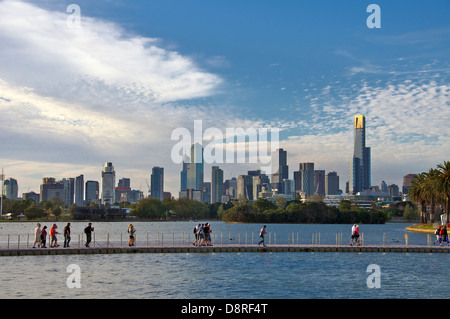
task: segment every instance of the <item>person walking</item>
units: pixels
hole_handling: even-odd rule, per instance
[[[449,241],[448,236],[447,227],[445,224],[441,229],[440,234],[440,238],[439,243],[440,241],[440,246],[443,246],[443,243],[446,242],[448,247],[449,245]]]
[[[136,231],[133,225],[131,223],[128,228],[129,240],[129,246],[132,247],[130,246],[135,246],[135,235],[134,235]]]
[[[61,233],[56,231],[57,227],[56,223],[55,225],[54,223],[52,227],[50,230],[50,235],[51,239],[50,248],[60,247],[59,246],[57,242],[57,238],[56,235]]]
[[[64,247],[70,247],[69,245],[71,238],[71,234],[70,225],[72,224],[68,223],[67,224],[64,229]]]
[[[262,239],[258,244],[259,245],[261,245],[261,242],[265,248],[266,247],[265,242],[266,229],[266,225],[264,225],[262,229],[260,231],[259,237],[263,238]]]
[[[35,239],[33,244],[33,248],[36,248],[35,245],[38,244],[38,249],[41,245],[41,224],[39,223],[37,223],[37,225],[35,229]]]
[[[355,234],[355,230],[357,225],[355,223],[352,227],[351,236],[351,241],[350,246],[353,246],[353,244],[356,240]]]
[[[433,243],[434,246],[437,242],[440,242],[441,234],[440,236],[441,226],[440,224],[437,229],[435,231],[436,239]]]
[[[92,240],[92,233],[94,230],[93,226],[92,228],[92,223],[88,223],[88,225],[84,230],[84,231],[86,235],[86,242],[85,246],[88,247]]]
[[[41,240],[41,248],[47,248],[46,245],[46,241],[47,233],[46,228],[47,230],[47,226],[43,226],[40,236]]]

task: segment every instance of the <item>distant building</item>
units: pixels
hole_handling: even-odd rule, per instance
[[[22,195],[22,199],[24,200],[29,199],[33,200],[36,204],[38,204],[40,200],[40,195],[34,192],[30,192],[26,193],[23,193]]]
[[[411,185],[412,180],[418,175],[416,174],[408,174],[404,176],[403,175],[403,180],[402,193],[405,194],[403,195],[408,194],[409,189]]]
[[[99,182],[97,181],[86,181],[85,186],[85,201],[88,206],[91,202],[97,204],[99,203]]]
[[[370,148],[366,146],[366,124],[364,115],[356,115],[354,118],[354,152],[353,157],[350,161],[349,180],[349,192],[354,195],[358,192],[369,189],[371,185],[371,159]]]
[[[75,204],[78,206],[83,206],[84,204],[84,177],[85,176],[81,175],[75,178]]]
[[[156,198],[160,200],[161,202],[164,198],[164,168],[160,167],[154,167],[152,168],[151,181],[151,190],[150,195],[152,198]]]
[[[114,167],[111,162],[107,162],[104,167],[101,174],[101,196],[102,204],[105,205],[112,205],[115,201],[115,174]]]
[[[328,172],[330,173],[326,174],[325,181],[325,194],[328,195],[338,195],[339,189],[339,177],[336,172]]]
[[[223,188],[224,183],[223,180],[223,170],[221,169],[217,166],[212,166],[211,173],[211,204],[213,204],[217,202],[222,202]]]
[[[17,180],[13,178],[9,178],[9,179],[4,180],[3,185],[3,193],[6,197],[7,198],[13,200],[18,200],[18,185]]]

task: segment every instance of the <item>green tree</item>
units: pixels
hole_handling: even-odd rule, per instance
[[[450,161],[444,161],[444,163],[437,165],[438,175],[436,179],[437,183],[437,188],[441,195],[445,198],[446,204],[446,219],[448,224],[450,221],[449,216],[450,218]]]
[[[426,207],[427,199],[425,190],[427,177],[424,173],[420,173],[411,181],[411,185],[408,191],[409,196],[412,201],[418,204],[421,208],[421,223],[425,223],[427,222],[426,211]]]

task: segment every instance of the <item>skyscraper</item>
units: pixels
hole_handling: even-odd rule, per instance
[[[13,178],[9,178],[3,182],[4,192],[3,192],[7,199],[18,200],[18,185],[17,180]]]
[[[85,194],[85,199],[86,203],[91,204],[89,203],[93,202],[97,204],[99,199],[99,185],[98,181],[86,181]]]
[[[101,188],[102,192],[101,193],[102,204],[106,205],[110,205],[114,203],[115,201],[115,174],[114,167],[111,162],[107,162],[104,167],[102,171]]]
[[[84,204],[84,176],[82,175],[75,177],[75,204],[78,206],[83,206]]]
[[[349,181],[349,192],[353,194],[370,188],[371,184],[371,159],[370,148],[366,146],[366,124],[364,115],[356,115],[354,118],[354,153],[352,159],[350,160]]]
[[[339,177],[336,172],[328,172],[330,173],[326,174],[325,181],[325,194],[328,195],[337,195],[339,190]]]
[[[314,163],[300,163],[299,166],[299,170],[301,173],[301,182],[302,188],[301,190],[307,197],[312,195],[315,193],[314,178]]]
[[[159,199],[161,202],[164,198],[164,168],[160,167],[154,167],[152,168],[151,181],[151,197]]]
[[[187,189],[199,190],[203,190],[204,173],[203,152],[203,148],[199,143],[191,145],[191,153],[190,162],[187,166]]]
[[[282,149],[278,149],[272,153],[272,173],[271,182],[273,188],[278,190],[278,193],[284,193],[283,186],[283,180],[288,179],[289,175],[289,169],[287,163],[287,152]]]
[[[212,166],[211,175],[211,204],[222,201],[223,189],[223,170],[218,167],[219,166]]]

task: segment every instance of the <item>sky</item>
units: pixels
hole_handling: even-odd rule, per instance
[[[43,177],[68,178],[83,174],[85,180],[101,180],[101,170],[106,162],[113,162],[117,183],[120,178],[130,178],[132,188],[142,190],[147,196],[152,166],[162,166],[165,171],[165,190],[178,197],[181,165],[174,160],[172,151],[180,140],[172,137],[174,130],[181,128],[194,134],[194,121],[201,121],[203,131],[213,128],[225,133],[227,128],[279,129],[279,147],[287,151],[290,179],[301,162],[315,162],[315,169],[338,172],[342,190],[348,180],[349,160],[353,155],[353,117],[358,114],[366,115],[366,145],[371,148],[372,185],[380,185],[381,181],[401,186],[403,175],[422,172],[450,159],[450,4],[447,0],[421,1],[244,0],[198,0],[134,1],[116,0],[26,1],[0,0],[0,125],[2,138],[0,160],[6,178],[15,178],[19,185],[19,194],[30,191],[38,192]],[[245,163],[215,163],[205,165],[205,181],[210,181],[211,164],[224,168],[224,178],[228,179],[262,167],[264,163],[251,163],[249,158]],[[367,9],[370,4],[378,4],[380,28],[370,28],[367,22],[375,12]],[[215,139],[205,133],[204,145]]]

